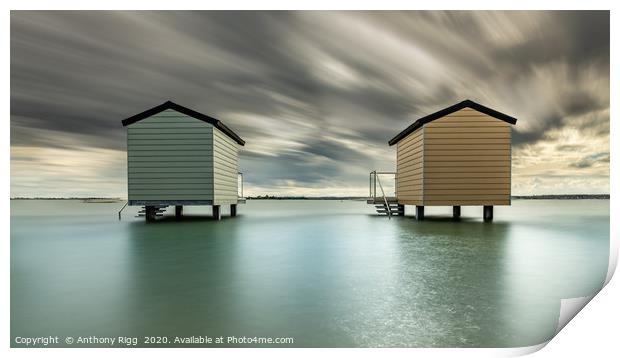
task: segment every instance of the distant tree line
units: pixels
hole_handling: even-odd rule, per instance
[[[544,199],[568,200],[587,199],[610,199],[610,194],[561,194],[557,195],[542,195],[520,196],[511,196],[512,199]]]

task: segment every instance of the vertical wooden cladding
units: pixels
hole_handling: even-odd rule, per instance
[[[424,205],[510,205],[511,141],[511,124],[469,108],[465,108],[426,124],[424,135],[424,176],[423,181],[424,193]]]
[[[128,200],[214,200],[214,134],[214,129],[212,125],[173,110],[167,110],[128,126]]]
[[[219,130],[215,128],[213,133],[214,147],[214,205],[232,204],[236,204],[238,199],[238,144]]]
[[[423,186],[424,128],[422,127],[407,136],[397,143],[397,188],[396,188],[398,200],[400,204],[417,205],[422,205],[423,195]]]

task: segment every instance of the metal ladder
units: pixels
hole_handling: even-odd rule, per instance
[[[388,214],[388,210],[390,211],[392,216],[402,216],[405,214],[404,213],[401,206],[396,202],[388,202],[387,208],[385,204],[386,203],[380,204],[375,204],[376,212],[380,214]]]
[[[388,217],[391,221],[392,214],[392,211],[390,206],[388,203],[380,178],[377,176],[376,175],[376,179],[379,185],[382,195],[383,198],[385,211],[387,212],[388,216]]]
[[[376,212],[382,215],[386,215],[390,218],[393,216],[404,216],[404,206],[399,204],[398,201],[396,190],[394,190],[394,196],[387,196],[379,175],[394,175],[394,185],[396,189],[396,172],[380,172],[375,170],[375,171],[370,172],[369,181],[369,197],[366,203],[374,205]],[[379,185],[379,192],[377,189],[377,182]]]
[[[155,216],[157,217],[161,217],[166,210],[168,206],[166,205],[152,205],[155,209]],[[138,212],[138,214],[134,217],[145,217],[146,215],[146,206],[142,206],[142,207]]]

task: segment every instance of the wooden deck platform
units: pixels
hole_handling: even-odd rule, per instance
[[[385,202],[383,197],[369,197],[371,198],[367,198],[367,204],[385,204]],[[386,199],[389,205],[390,204],[397,203],[398,201],[397,197],[386,197]]]

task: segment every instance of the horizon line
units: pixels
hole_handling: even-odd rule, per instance
[[[59,197],[49,196],[42,197],[36,196],[17,196],[13,197],[10,197],[10,200],[37,199],[74,199],[78,200],[91,199],[105,199],[128,200],[127,198],[121,197],[111,197],[102,196],[104,197],[86,196],[82,197],[66,196],[57,196]],[[342,198],[367,198],[370,196],[356,196],[358,195],[350,196],[317,196],[295,195],[269,195],[266,194],[262,195],[246,196],[245,199],[254,198],[306,198],[310,199],[315,198],[333,198],[337,199]],[[577,194],[538,194],[516,195],[511,195],[511,198],[534,197],[564,197],[571,196],[575,197],[580,196],[610,196],[610,193],[581,193]]]

